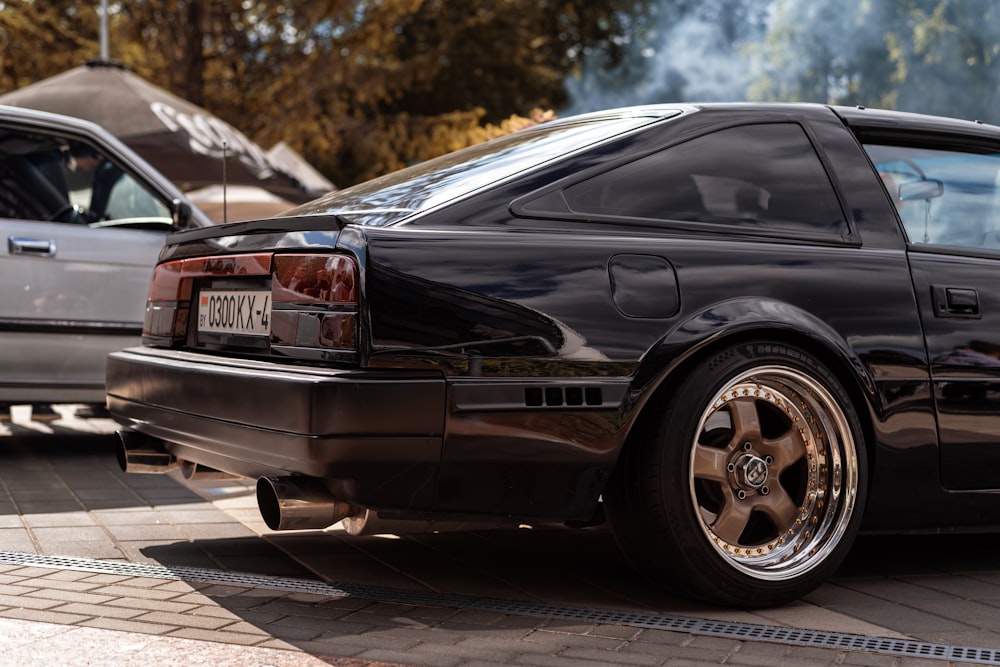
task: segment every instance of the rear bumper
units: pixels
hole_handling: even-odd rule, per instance
[[[143,347],[137,347],[109,354],[107,365],[108,406],[115,418],[128,428],[165,441],[167,449],[178,458],[247,477],[295,474],[326,478],[332,491],[341,499],[358,504],[416,509],[429,507],[435,472],[441,457],[446,401],[446,383],[440,375],[423,373],[323,369]]]

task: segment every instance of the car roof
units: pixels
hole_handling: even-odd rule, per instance
[[[978,134],[984,136],[997,136],[1000,131],[1000,127],[979,121],[937,115],[859,106],[830,105],[810,102],[762,102],[741,101],[737,102],[689,102],[674,104],[647,105],[608,110],[584,115],[665,115],[671,111],[726,110],[742,112],[765,112],[786,111],[792,114],[808,114],[832,111],[850,126],[877,129],[908,129],[947,133]]]
[[[979,121],[910,112],[868,108],[863,106],[849,107],[834,105],[833,109],[850,127],[889,130],[915,130],[944,133],[971,134],[995,138],[1000,136],[1000,127]]]
[[[34,125],[49,127],[53,129],[71,129],[78,132],[99,135],[102,139],[106,137],[115,137],[110,132],[98,124],[88,120],[35,109],[0,104],[0,118],[7,120],[28,122]]]

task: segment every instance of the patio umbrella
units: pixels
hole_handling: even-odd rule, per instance
[[[273,216],[293,207],[293,203],[282,198],[257,186],[239,185],[231,185],[224,192],[221,185],[212,185],[187,192],[188,198],[215,222],[219,223]]]
[[[124,68],[121,64],[107,61],[91,61],[81,66],[0,96],[0,104],[31,108],[83,118],[100,124],[125,142],[183,190],[191,190],[222,183],[225,171],[225,182],[230,185],[251,185],[263,188],[291,202],[300,203],[317,196],[272,161],[260,147],[232,126],[201,108],[151,83]]]

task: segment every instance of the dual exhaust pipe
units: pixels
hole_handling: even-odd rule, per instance
[[[151,474],[164,474],[179,468],[183,477],[189,481],[211,479],[231,479],[237,476],[177,458],[166,449],[163,441],[139,432],[122,430],[117,432],[116,458],[121,469],[128,473]]]
[[[326,528],[355,514],[357,508],[336,499],[319,479],[299,476],[262,477],[258,480],[256,490],[258,506],[266,525],[272,530],[293,530]],[[180,459],[170,452],[162,440],[137,431],[121,430],[117,432],[116,457],[120,468],[127,473],[164,474],[178,469],[186,480],[230,479],[238,476]]]
[[[336,499],[319,478],[295,476],[259,477],[256,486],[256,493],[258,508],[268,528],[275,531],[283,530],[323,529],[353,515],[357,507]]]
[[[346,532],[354,536],[390,533],[397,534],[450,530],[483,529],[497,524],[461,524],[424,521],[389,520],[380,518],[375,511],[360,508],[337,499],[319,478],[300,476],[259,477],[256,486],[256,497],[259,510],[266,525],[273,531],[323,529],[342,521]],[[163,474],[179,469],[185,480],[232,479],[238,476],[180,459],[168,451],[165,441],[137,431],[122,430],[117,433],[116,457],[122,470],[128,473]]]

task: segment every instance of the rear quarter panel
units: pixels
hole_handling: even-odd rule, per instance
[[[643,408],[711,347],[754,335],[795,342],[814,351],[840,374],[864,420],[872,469],[867,522],[874,529],[952,524],[955,499],[942,492],[938,471],[936,429],[924,345],[901,231],[886,195],[857,141],[833,115],[818,115],[807,122],[857,236],[851,243],[823,244],[642,226],[518,218],[510,213],[509,202],[543,184],[612,162],[638,147],[628,140],[602,159],[562,166],[429,215],[412,227],[364,230],[368,252],[365,282],[372,366],[433,366],[449,376],[452,389],[472,380],[502,384],[528,379],[551,383],[561,378],[606,378],[625,383],[619,404],[591,410],[528,411],[516,404],[490,410],[454,409],[448,416],[437,500],[439,510],[478,504],[483,511],[531,511],[534,498],[583,514],[595,498]],[[649,285],[649,316],[637,316],[614,299],[611,265],[622,256],[655,258],[671,267]],[[555,476],[537,462],[573,460],[577,471],[568,477]],[[716,121],[697,119],[675,131],[682,138],[710,129]],[[658,317],[656,304],[676,299],[676,308]],[[665,145],[677,139],[668,134],[658,139]]]
[[[637,415],[660,387],[668,387],[687,362],[721,341],[756,335],[799,341],[817,350],[839,370],[871,421],[878,447],[903,451],[918,446],[934,448],[934,432],[921,337],[905,257],[902,252],[661,234],[594,233],[526,228],[469,232],[450,230],[372,230],[369,237],[365,292],[370,320],[371,366],[435,367],[448,375],[452,389],[473,381],[501,384],[528,379],[557,384],[573,378],[626,384],[618,405],[579,411],[558,408],[540,412],[510,403],[505,409],[453,409],[447,418],[437,510],[468,506],[473,495],[482,511],[529,511],[515,500],[554,494],[550,484],[560,484],[561,508],[585,504],[577,495],[581,484],[597,490],[612,467]],[[677,312],[665,317],[633,317],[623,312],[613,297],[609,268],[615,257],[660,257],[674,270],[648,289],[679,295]],[[575,462],[578,476],[564,480],[543,465]],[[530,339],[518,346],[510,339]],[[933,471],[923,479],[934,483]]]

